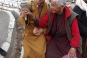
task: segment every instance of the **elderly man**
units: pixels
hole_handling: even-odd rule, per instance
[[[43,27],[48,27],[47,33],[45,34],[46,38],[48,41],[46,54],[46,58],[62,58],[65,54],[66,58],[77,58],[75,57],[80,58],[82,58],[80,51],[78,49],[80,45],[80,35],[78,26],[77,17],[76,19],[77,14],[73,12],[71,12],[67,6],[64,5],[66,5],[66,1],[64,0],[51,0],[51,5],[50,16],[48,11],[48,13],[46,13],[46,14],[41,20],[40,18],[36,19],[35,17],[30,11],[29,14],[33,20],[36,26],[38,27],[45,28]]]
[[[24,32],[23,35],[23,40],[24,54],[23,58],[45,58],[46,46],[46,40],[44,36],[44,32],[43,34],[39,35],[40,33],[35,34],[37,35],[33,34],[33,30],[35,27],[35,25],[33,21],[32,22],[32,17],[31,19],[30,16],[28,16],[29,11],[29,9],[31,6],[31,2],[26,3],[28,4],[28,8],[25,10],[21,11],[21,13],[19,19],[20,20],[18,20],[21,25],[25,26]],[[47,5],[45,1],[46,0],[34,0],[32,4],[32,11],[33,15],[37,18],[42,18],[45,14],[47,10]],[[26,15],[27,16],[30,18],[28,19],[28,24],[26,25],[24,17],[25,19]],[[44,30],[45,33],[45,29],[45,28],[42,30],[41,28],[39,29],[40,28],[36,28],[41,31],[43,31]]]

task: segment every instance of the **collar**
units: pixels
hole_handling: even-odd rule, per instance
[[[46,2],[40,3],[38,4],[36,0],[34,2],[35,5],[33,6],[38,7],[42,7],[45,3]]]

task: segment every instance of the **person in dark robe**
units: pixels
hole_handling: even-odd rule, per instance
[[[61,58],[65,55],[69,55],[70,58],[82,58],[82,56],[80,50],[78,50],[78,49],[80,45],[80,36],[78,24],[77,17],[75,16],[77,16],[74,12],[74,15],[72,11],[71,13],[71,11],[66,5],[66,1],[64,0],[51,0],[51,5],[50,14],[50,18],[49,16],[49,12],[47,12],[45,16],[42,18],[35,18],[34,14],[33,16],[31,12],[29,14],[33,19],[35,25],[39,28],[39,27],[41,28],[48,27],[47,34],[46,32],[45,36],[47,40],[47,47],[46,54],[46,58]],[[72,19],[72,23],[70,25],[66,23],[71,23],[67,21]],[[72,15],[72,16],[70,19],[69,17]],[[71,34],[71,36],[69,35]],[[71,30],[71,33],[70,32]]]
[[[79,25],[80,33],[83,39],[82,38],[82,42],[83,54],[84,56],[85,50],[84,48],[85,46],[87,35],[87,0],[77,0],[76,3],[76,5],[73,10],[75,12],[78,14],[79,14],[79,20],[78,21]]]

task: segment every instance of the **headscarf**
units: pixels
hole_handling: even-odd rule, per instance
[[[76,0],[76,5],[80,7],[83,11],[86,11],[86,17],[87,15],[87,3],[86,5],[85,1],[81,0]]]

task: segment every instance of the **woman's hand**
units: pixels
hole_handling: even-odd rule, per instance
[[[74,48],[70,48],[69,52],[68,53],[70,57],[71,58],[75,58],[76,56],[76,49]]]
[[[44,32],[42,28],[39,28],[35,27],[33,31],[34,34],[38,36],[42,34]]]

